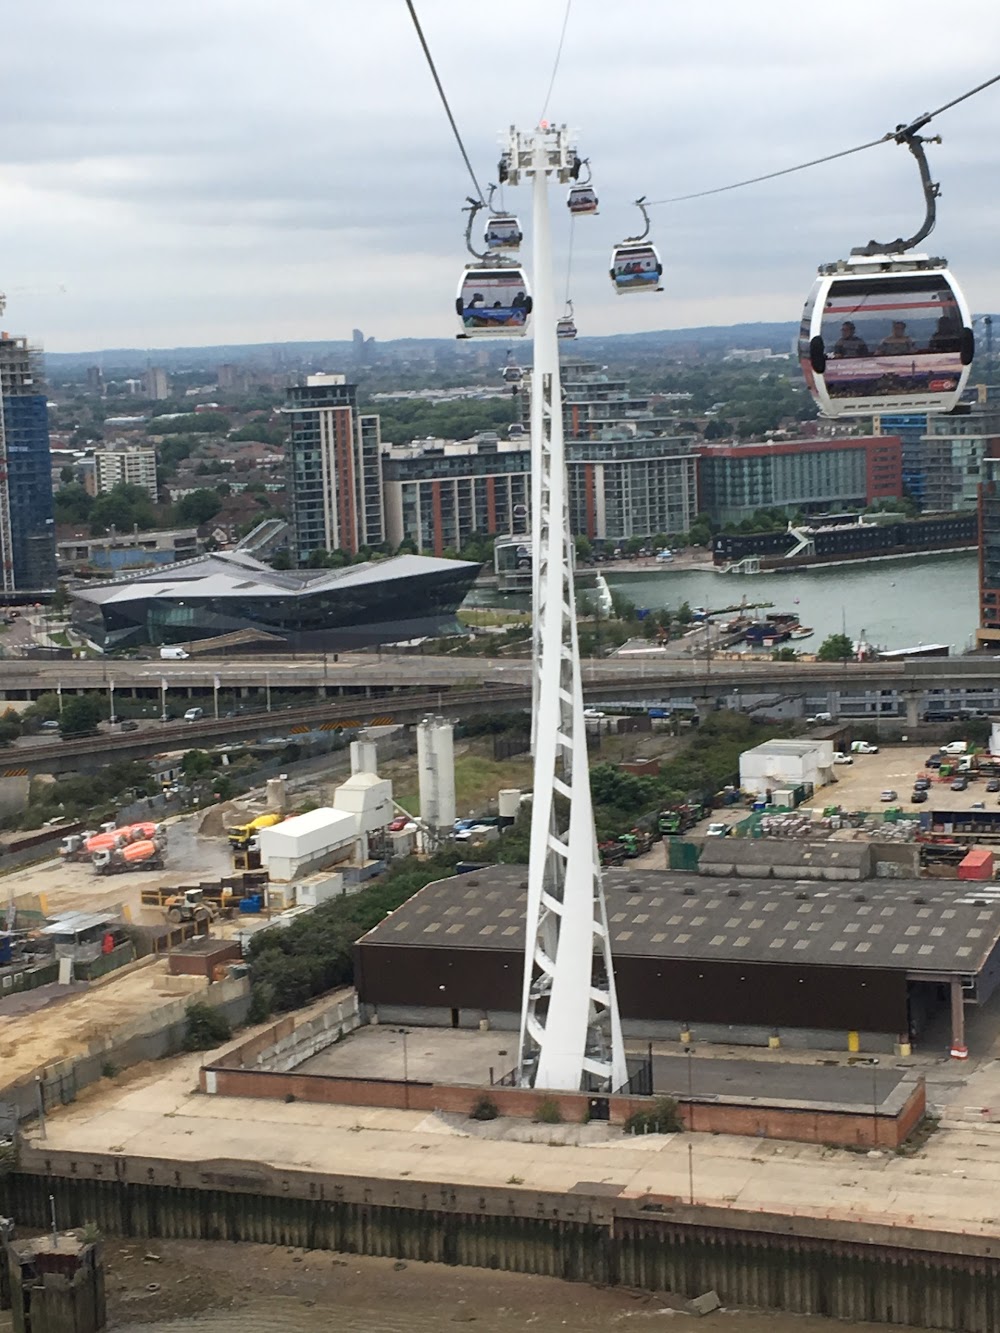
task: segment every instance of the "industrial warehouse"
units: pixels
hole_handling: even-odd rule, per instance
[[[73,627],[103,651],[147,645],[184,645],[242,634],[245,647],[329,651],[346,650],[440,634],[456,629],[455,614],[480,568],[477,563],[405,554],[337,569],[277,571],[243,552],[211,554],[140,575],[74,588]]]
[[[904,1050],[937,1020],[950,1018],[951,1048],[960,1055],[965,1049],[964,1006],[986,1004],[1000,979],[1000,894],[990,885],[901,880],[796,882],[745,880],[612,868],[604,876],[619,1004],[626,1037],[673,1038],[684,1032],[701,1041],[875,1051]],[[358,941],[355,949],[358,996],[367,1016],[380,1022],[512,1029],[518,1026],[523,972],[526,883],[524,867],[492,866],[430,884]]]

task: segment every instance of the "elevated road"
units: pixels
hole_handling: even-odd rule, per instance
[[[243,659],[125,660],[37,661],[11,658],[0,661],[0,699],[32,698],[46,691],[107,690],[111,683],[117,690],[158,693],[164,680],[171,691],[211,693],[216,680],[223,691],[287,690],[364,691],[446,687],[464,683],[529,679],[527,660],[453,656],[376,656],[359,654],[339,657],[307,656]],[[761,658],[716,660],[611,658],[586,660],[583,667],[586,683],[687,683],[696,688],[751,684],[785,688],[798,683],[835,686],[846,680],[860,690],[890,683],[916,688],[973,683],[1000,676],[1000,662],[987,658],[943,658],[867,663],[776,662]]]
[[[349,730],[366,725],[415,722],[430,711],[458,717],[530,706],[530,666],[526,660],[418,656],[383,658],[360,655],[337,660],[315,657],[164,661],[0,662],[0,698],[25,700],[49,691],[109,691],[160,704],[163,682],[173,709],[197,701],[207,715],[193,723],[142,721],[139,730],[64,741],[44,736],[21,742],[4,752],[0,768],[54,773],[100,767],[112,758],[139,758],[170,750],[210,746],[221,742],[294,736],[316,728]],[[931,707],[960,707],[967,695],[978,709],[1000,713],[1000,663],[991,659],[957,658],[857,664],[721,660],[708,664],[699,661],[604,659],[584,663],[584,686],[588,705],[627,701],[647,706],[680,704],[705,713],[722,706],[791,719],[826,710],[836,717],[900,722],[914,728]],[[253,710],[214,718],[214,688],[218,688]]]

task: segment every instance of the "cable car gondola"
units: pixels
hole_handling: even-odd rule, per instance
[[[469,217],[465,232],[465,244],[477,262],[465,266],[460,277],[455,305],[463,329],[458,338],[502,338],[521,337],[526,334],[532,303],[525,272],[516,263],[499,258],[492,261],[472,248],[471,240],[472,228],[478,211],[485,206],[484,200],[469,198],[467,210]]]
[[[621,243],[615,246],[611,258],[610,276],[616,293],[625,294],[647,291],[662,291],[659,280],[664,268],[654,245],[646,239],[649,232],[649,221],[643,198],[636,201],[645,221],[645,229],[640,236],[627,238]]]
[[[563,317],[557,320],[556,331],[558,339],[562,340],[575,339],[577,336],[577,329],[575,323],[573,311],[573,305],[571,301],[567,301],[567,310]]]
[[[597,214],[599,201],[592,186],[586,183],[585,185],[574,185],[569,188],[567,199],[567,205],[571,215]]]
[[[527,331],[532,302],[524,271],[515,265],[500,267],[487,264],[467,265],[460,278],[456,302],[456,311],[462,323],[460,338],[508,338],[524,336]]]
[[[936,187],[930,180],[921,140],[911,125],[896,136],[896,141],[907,146],[919,162],[927,209],[924,225],[913,238],[855,248],[848,260],[822,266],[803,311],[798,350],[806,384],[822,414],[830,418],[864,416],[882,412],[949,412],[957,406],[969,375],[974,352],[971,316],[964,297],[944,259],[905,253],[927,236],[934,224]]]
[[[519,250],[523,235],[518,219],[514,216],[508,215],[493,214],[487,219],[484,235],[485,244],[488,251],[501,251],[515,253]]]
[[[512,385],[512,392],[516,394],[523,379],[523,372],[520,366],[516,362],[512,352],[508,352],[507,361],[502,370],[502,377],[505,383]]]
[[[597,214],[599,201],[591,182],[589,160],[581,160],[577,157],[574,162],[573,171],[574,184],[570,186],[567,197],[567,207],[572,215]],[[588,167],[586,178],[583,182],[578,181],[580,169],[584,166]]]

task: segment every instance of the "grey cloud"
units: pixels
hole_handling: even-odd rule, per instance
[[[454,283],[463,260],[461,205],[470,187],[401,0],[170,0],[40,1],[5,12],[5,115],[13,131],[0,136],[0,187],[17,208],[5,207],[0,287],[29,289],[11,304],[11,318],[55,348],[119,344],[140,333],[146,343],[232,338],[343,336],[355,322],[381,337],[449,334]],[[620,301],[605,275],[610,245],[634,228],[636,194],[656,199],[722,184],[865,141],[994,73],[982,62],[1000,47],[1000,11],[984,0],[956,0],[943,23],[940,4],[912,0],[904,25],[890,6],[868,6],[864,42],[838,29],[833,12],[784,0],[691,6],[654,0],[575,0],[549,115],[580,129],[580,148],[592,158],[603,212],[576,224],[572,289],[580,323],[595,333],[757,317],[794,319],[816,265],[875,235],[906,232],[921,212],[915,169],[906,152],[891,145],[764,186],[654,210],[654,233],[667,261],[667,294],[656,300]],[[564,8],[564,0],[509,0],[500,14],[457,0],[418,0],[419,12],[482,183],[495,179],[499,132],[512,120],[529,127],[540,111]],[[931,156],[943,195],[934,243],[949,254],[977,310],[1000,304],[1000,285],[992,253],[998,218],[1000,88],[954,110],[937,125],[946,140]],[[568,220],[559,206],[555,219],[557,293],[564,293]],[[529,189],[508,192],[508,205],[530,214]],[[63,281],[69,301],[30,294]],[[255,304],[267,310],[267,331],[253,325]]]

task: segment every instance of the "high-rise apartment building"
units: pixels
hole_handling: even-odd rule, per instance
[[[300,563],[305,563],[313,551],[341,549],[355,554],[362,546],[379,546],[385,539],[379,417],[357,412],[357,389],[340,374],[313,374],[302,384],[288,388],[285,408],[290,425],[287,459],[287,481],[295,553]]]
[[[984,478],[984,462],[995,450],[1000,441],[1000,408],[995,403],[962,415],[943,414],[929,418],[927,432],[921,442],[921,454],[924,483],[922,506],[926,511],[958,511],[975,509],[978,504],[979,487]]]
[[[902,476],[904,491],[921,508],[925,507],[926,481],[923,439],[927,432],[928,417],[926,413],[884,413],[873,415],[873,430],[875,434],[896,436],[900,439],[902,448]]]
[[[1000,439],[990,445],[982,463],[982,475],[977,498],[979,522],[979,625],[976,636],[978,646],[996,648],[1000,641]]]
[[[564,434],[567,440],[598,438],[611,429],[626,429],[634,432],[649,433],[666,424],[652,415],[647,397],[632,395],[625,378],[611,378],[603,367],[595,363],[567,362],[562,368],[563,412]],[[530,422],[531,376],[530,370],[524,377],[523,420],[526,428]]]
[[[132,445],[95,449],[94,456],[95,489],[97,494],[105,494],[119,484],[128,484],[138,486],[145,490],[154,502],[158,499],[156,452],[152,447]]]
[[[440,555],[446,550],[460,551],[474,535],[526,532],[530,505],[530,451],[521,440],[482,439],[462,442],[433,441],[389,448],[383,456],[387,541],[395,546],[405,539],[413,540],[419,551]],[[566,445],[571,530],[604,544],[636,536],[670,535],[688,530],[697,512],[697,459],[688,442],[677,438],[636,436],[620,430],[600,439],[569,440]]]
[[[0,333],[0,548],[0,587],[4,591],[49,589],[55,586],[56,572],[49,433],[46,396],[42,388],[41,352],[29,345],[26,338]]]

